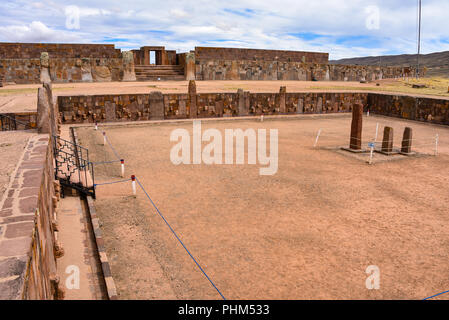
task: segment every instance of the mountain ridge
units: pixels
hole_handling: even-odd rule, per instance
[[[393,66],[401,66],[405,67],[412,66],[416,66],[417,62],[417,54],[403,54],[401,55],[371,56],[367,57],[359,57],[334,60],[329,61],[330,64],[357,65],[372,65]],[[433,53],[420,55],[420,67],[426,67],[426,77],[445,77],[449,78],[449,51],[442,51]]]

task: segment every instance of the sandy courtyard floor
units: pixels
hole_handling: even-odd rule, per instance
[[[259,165],[173,165],[170,160],[170,150],[176,144],[168,139],[173,129],[184,128],[192,133],[192,123],[105,127],[108,138],[117,152],[126,162],[126,176],[137,175],[157,206],[191,252],[227,299],[421,299],[449,289],[449,235],[448,231],[449,175],[449,128],[381,117],[364,118],[364,145],[374,136],[376,123],[381,124],[380,137],[385,123],[395,127],[395,145],[399,145],[403,129],[406,125],[414,128],[414,139],[426,141],[418,149],[423,156],[392,161],[380,161],[370,166],[363,160],[328,148],[348,145],[351,118],[348,114],[287,120],[203,122],[203,133],[206,128],[227,129],[279,129],[279,170],[274,176],[259,176]],[[125,183],[98,186],[96,207],[101,220],[107,252],[121,299],[221,299],[218,294],[186,253],[140,189],[135,200],[131,195],[131,183]],[[77,129],[81,144],[89,148],[91,161],[114,160],[112,148],[102,146],[101,132],[86,127]],[[119,164],[96,166],[96,183],[121,180]],[[380,290],[366,289],[366,268],[372,264],[380,268]],[[440,136],[439,157],[431,156],[434,147],[425,145],[432,140],[437,132]],[[319,128],[324,128],[317,148],[312,148]]]

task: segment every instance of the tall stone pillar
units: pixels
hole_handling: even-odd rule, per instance
[[[286,113],[286,86],[282,86],[280,87],[279,96],[279,112],[282,114]]]
[[[134,56],[132,51],[125,51],[122,53],[123,69],[123,77],[122,81],[136,81],[135,67],[134,64]]]
[[[40,79],[41,83],[50,83],[51,81],[51,79],[49,69],[50,65],[49,54],[46,52],[42,52],[40,58]]]
[[[50,119],[51,116],[50,111],[50,107],[48,98],[46,90],[44,87],[40,87],[38,90],[37,117],[37,125],[38,133],[52,134],[51,133],[51,129],[52,131]]]
[[[49,117],[51,133],[53,135],[59,135],[59,126],[58,128],[59,120],[59,112],[57,109],[57,104],[54,103],[52,91],[52,87],[51,83],[44,83],[43,86],[45,90],[46,96],[47,102],[48,100],[49,110]]]
[[[196,84],[194,80],[190,80],[189,82],[188,93],[189,104],[190,118],[197,118],[198,114],[197,105],[197,95]]]
[[[404,131],[403,137],[402,144],[401,152],[407,154],[413,153],[412,152],[412,141],[413,139],[412,128],[408,127],[406,127]]]
[[[362,134],[363,112],[363,105],[361,104],[355,104],[352,111],[352,121],[351,130],[350,145],[350,149],[357,150],[361,150],[362,139]]]
[[[195,65],[195,54],[191,52],[190,52],[186,54],[185,68],[185,72],[186,80],[190,81],[191,80],[196,80],[195,71],[196,66]]]
[[[391,127],[385,127],[384,129],[384,133],[383,138],[382,147],[381,151],[388,154],[393,152],[393,128]]]

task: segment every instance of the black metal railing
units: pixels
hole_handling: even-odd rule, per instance
[[[0,114],[0,125],[1,131],[25,130],[32,129],[32,127],[30,123],[25,123],[16,119],[14,114],[6,115],[8,114]]]
[[[61,185],[75,189],[85,195],[89,195],[95,198],[94,173],[93,165],[89,160],[89,156],[88,149],[56,136],[53,136],[55,167],[55,177],[59,180]]]

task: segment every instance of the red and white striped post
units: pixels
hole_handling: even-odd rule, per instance
[[[120,160],[121,164],[121,176],[123,179],[125,172],[125,170],[124,159],[122,159]]]
[[[133,196],[136,197],[136,179],[135,175],[133,175],[131,176],[132,186]]]

